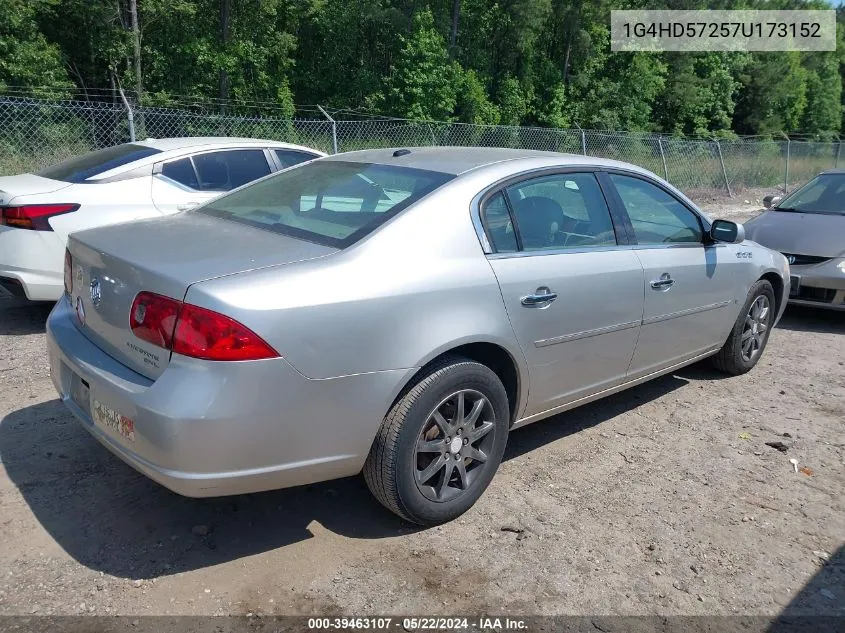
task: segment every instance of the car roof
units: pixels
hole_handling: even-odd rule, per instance
[[[834,168],[826,170],[820,172],[819,175],[845,175],[845,168]]]
[[[134,144],[155,148],[164,152],[176,150],[187,150],[205,148],[209,146],[215,146],[221,148],[251,146],[287,148],[292,149],[299,149],[322,154],[319,150],[293,144],[278,141],[243,137],[173,137],[171,138],[151,138],[134,142]]]
[[[546,162],[550,165],[574,165],[616,167],[639,172],[654,177],[654,173],[631,164],[613,160],[574,154],[534,150],[486,147],[453,147],[436,146],[432,147],[412,147],[364,150],[333,155],[321,160],[349,161],[395,165],[458,175],[483,167],[507,161],[541,162]],[[401,153],[397,157],[393,153]]]

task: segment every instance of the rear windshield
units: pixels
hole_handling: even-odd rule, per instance
[[[337,248],[344,248],[364,237],[399,212],[454,177],[444,173],[377,164],[330,161],[316,161],[269,177],[217,199],[195,211],[250,225]]]
[[[92,178],[113,169],[143,158],[159,153],[161,150],[145,146],[132,144],[123,144],[96,151],[70,159],[37,172],[39,176],[71,183],[83,183]]]

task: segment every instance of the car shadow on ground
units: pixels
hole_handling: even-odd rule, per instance
[[[10,336],[43,333],[45,329],[46,320],[54,304],[43,302],[29,302],[21,299],[0,297],[0,336]]]
[[[361,476],[284,490],[216,499],[190,499],[176,495],[141,475],[110,454],[77,423],[57,399],[13,411],[0,422],[0,457],[8,475],[41,525],[64,550],[86,567],[124,578],[149,578],[202,568],[312,539],[311,523],[316,522],[328,530],[350,538],[371,539],[400,536],[421,529],[402,521],[380,506],[369,493]],[[510,459],[604,421],[688,384],[688,380],[668,375],[650,383],[513,432],[505,458]]]
[[[845,334],[845,312],[789,305],[776,328],[802,332]]]
[[[768,629],[768,633],[831,633],[845,630],[845,551],[844,544],[825,561],[817,573],[810,579],[793,599],[787,604]]]

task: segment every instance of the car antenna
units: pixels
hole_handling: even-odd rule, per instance
[[[412,152],[408,149],[399,149],[393,152],[393,157],[400,157],[411,153]]]

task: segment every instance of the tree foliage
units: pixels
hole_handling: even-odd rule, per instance
[[[613,53],[609,46],[609,17],[612,8],[793,8],[797,0],[674,0],[655,3],[642,0],[137,0],[144,103],[166,104],[178,99],[220,99],[221,110],[237,102],[261,102],[290,116],[295,103],[366,109],[400,117],[461,121],[466,123],[626,129],[692,135],[805,133],[836,134],[842,129],[845,10],[839,8],[838,52],[813,53]],[[75,86],[80,93],[94,95],[101,89],[136,87],[129,0],[0,0],[0,86],[31,88]],[[801,8],[828,8],[822,0],[800,0]]]

